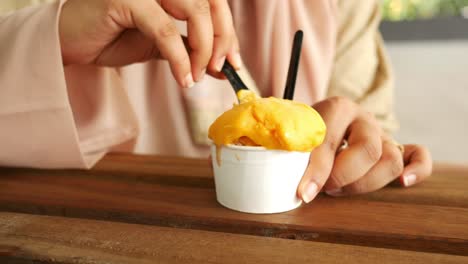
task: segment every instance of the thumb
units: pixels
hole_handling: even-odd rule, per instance
[[[320,191],[325,184],[330,174],[332,169],[335,156],[335,152],[333,147],[330,147],[329,143],[325,141],[322,145],[313,150],[310,157],[308,166],[300,183],[298,189],[298,196],[306,203],[308,203],[314,199]],[[337,144],[330,144],[334,146]]]

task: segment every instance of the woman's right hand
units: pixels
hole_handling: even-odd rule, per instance
[[[206,72],[220,78],[220,71],[226,58],[238,69],[241,65],[237,38],[233,25],[231,12],[226,0],[72,0],[68,0],[63,6],[59,22],[60,39],[63,61],[64,65],[75,64],[94,64],[104,66],[122,66],[133,63],[146,61],[155,58],[163,58],[168,60],[173,74],[180,85],[184,87],[191,87],[195,81],[200,81]],[[187,21],[188,27],[187,48],[172,18]]]

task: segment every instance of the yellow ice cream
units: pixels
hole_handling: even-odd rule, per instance
[[[278,149],[292,151],[300,151],[309,152],[323,142],[326,132],[326,127],[324,122],[320,115],[311,107],[305,104],[293,101],[280,99],[272,97],[266,98],[258,98],[253,92],[242,90],[238,95],[240,103],[224,113],[216,119],[209,129],[209,138],[212,139],[217,146],[233,144],[238,144],[252,146],[262,146],[268,149]]]

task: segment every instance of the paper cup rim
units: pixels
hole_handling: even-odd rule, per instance
[[[311,151],[293,151],[278,149],[268,149],[262,146],[246,146],[230,144],[228,145],[224,145],[220,146],[223,147],[235,150],[244,151],[264,152],[280,152],[289,153],[294,152],[307,153],[311,153]],[[215,144],[212,145],[216,146]]]

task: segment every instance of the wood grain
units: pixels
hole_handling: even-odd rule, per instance
[[[436,263],[468,263],[468,257],[355,246],[302,241],[298,241],[194,230],[188,230],[150,226],[58,217],[52,217],[5,213],[0,213],[0,263],[73,263],[77,264],[92,263],[191,263],[195,264],[202,263],[324,263],[413,263],[417,264]]]
[[[432,176],[424,182],[414,187],[406,188],[402,188],[394,184],[387,187],[379,191],[363,195],[348,197],[345,199],[352,199],[376,201],[411,204],[433,205],[468,208],[468,166],[464,165],[444,164],[435,164],[434,171]]]
[[[454,254],[468,255],[468,210],[465,197],[468,180],[464,171],[445,174],[441,171],[424,184],[407,190],[390,188],[374,194],[357,198],[333,198],[322,196],[311,204],[287,213],[270,215],[255,215],[239,213],[223,208],[216,202],[211,173],[207,161],[175,158],[143,157],[114,155],[104,159],[93,171],[47,171],[16,169],[2,169],[0,180],[0,210],[16,212],[75,217],[183,228],[305,240]]]
[[[118,181],[134,181],[170,185],[195,187],[214,188],[212,171],[208,159],[191,159],[176,157],[124,154],[109,154],[97,164],[93,170],[85,172],[77,170],[57,171],[45,171],[26,169],[16,169],[0,168],[0,175],[8,173],[33,175],[54,174],[83,177],[98,177],[102,179],[110,179]],[[368,194],[348,197],[345,199],[349,199],[404,203],[468,208],[468,169],[468,165],[442,164],[435,164],[433,175],[423,183],[411,188],[402,188],[395,184],[376,192]]]
[[[109,176],[114,175],[119,175],[116,177],[140,177],[140,180],[146,178],[141,175],[151,175],[145,179],[156,179],[160,182],[164,180],[168,183],[172,183],[177,184],[182,182],[186,185],[193,185],[209,187],[213,187],[212,174],[211,168],[207,159],[188,159],[177,157],[166,157],[123,154],[113,154],[105,157],[94,169],[95,172]],[[432,176],[420,185],[410,188],[402,188],[398,184],[394,184],[380,191],[358,196],[347,197],[346,199],[352,199],[404,203],[461,207],[468,208],[468,165],[460,165],[444,163],[436,163],[434,167],[434,171]],[[168,176],[166,179],[162,176]],[[178,178],[170,177],[177,176]]]
[[[133,181],[173,185],[214,188],[213,176],[210,164],[207,159],[196,159],[176,157],[124,154],[109,154],[102,159],[92,170],[85,171],[79,170],[40,170],[24,168],[0,168],[0,175],[12,174],[37,175],[42,175],[46,174],[51,175],[55,174],[64,175],[71,177],[98,177],[101,179],[106,179],[120,181]]]

